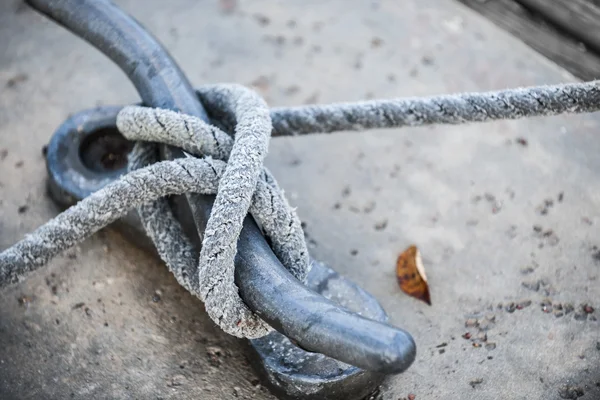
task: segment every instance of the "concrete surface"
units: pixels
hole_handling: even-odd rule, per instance
[[[273,140],[268,162],[306,223],[313,254],[364,286],[382,302],[395,324],[413,332],[418,344],[418,359],[407,373],[387,379],[376,399],[435,398],[520,399],[600,398],[600,311],[582,313],[582,303],[600,309],[600,240],[599,115],[585,115],[466,126],[380,131]],[[504,88],[514,86],[572,81],[573,77],[456,2],[437,0],[376,1],[193,1],[117,1],[160,38],[195,83],[232,81],[255,86],[272,106]],[[106,230],[56,260],[22,284],[0,292],[0,398],[5,399],[159,399],[273,398],[257,382],[246,360],[244,342],[224,335],[209,321],[200,302],[182,290],[158,259],[134,247],[115,231]],[[45,193],[46,174],[41,149],[67,114],[98,104],[135,102],[138,96],[117,68],[85,43],[13,0],[0,2],[0,248],[6,248],[58,212]],[[394,270],[397,254],[414,242],[422,250],[431,287],[432,307],[403,295],[395,283]],[[568,314],[541,305],[546,299],[565,310],[570,303],[576,309]]]

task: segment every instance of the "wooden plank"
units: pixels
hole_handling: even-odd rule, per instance
[[[537,13],[551,23],[583,43],[590,49],[597,53],[600,53],[600,9],[588,0],[515,0],[528,9]]]
[[[513,0],[496,0],[492,1],[470,0],[458,0],[487,18],[500,27],[513,34],[535,50],[558,64],[582,80],[592,80],[600,77],[600,56],[586,50],[583,44],[572,38],[565,36],[542,19]]]

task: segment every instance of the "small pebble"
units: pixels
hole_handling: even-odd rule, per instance
[[[583,304],[585,305],[582,305],[582,309],[586,314],[590,314],[594,312],[594,308],[591,306],[587,304]]]
[[[483,378],[475,378],[468,383],[474,388],[478,385],[482,383],[483,383]]]
[[[531,305],[532,303],[532,301],[530,300],[526,300],[519,302],[516,306],[517,310],[521,310]]]
[[[574,311],[574,307],[573,305],[569,303],[565,303],[564,305],[564,309],[565,315],[570,313]]]
[[[526,266],[528,267],[524,267],[520,269],[521,274],[526,275],[531,273],[534,272],[534,268],[530,267],[532,266]]]
[[[31,302],[32,302],[32,298],[31,298],[28,296],[24,295],[18,298],[19,305],[20,304],[28,307]]]
[[[374,225],[375,230],[376,230],[380,231],[385,229],[387,227],[388,221],[386,220],[382,220]]]
[[[374,37],[371,41],[371,46],[372,48],[376,48],[380,47],[383,43],[383,41],[382,39],[378,37]]]
[[[588,314],[584,313],[576,312],[574,315],[574,319],[579,321],[583,321],[587,320]]]
[[[513,313],[517,308],[516,304],[513,302],[510,303],[510,304],[505,307],[505,310],[510,313]]]
[[[525,139],[521,137],[518,138],[517,137],[515,141],[520,145],[524,147],[526,147],[528,145],[528,141]]]
[[[473,318],[469,318],[471,319],[467,319],[465,323],[465,327],[474,327],[478,325],[478,320]]]
[[[552,302],[550,300],[546,299],[547,300],[542,301],[540,305],[541,305],[541,310],[545,313],[551,313],[553,310]]]
[[[580,397],[584,396],[584,391],[579,387],[566,384],[567,385],[562,385],[558,390],[558,392],[559,396],[563,399],[568,399],[575,400]]]
[[[170,381],[167,385],[167,386],[171,387],[175,387],[180,386],[184,384],[186,380],[186,378],[184,375],[180,375],[180,374],[172,377]]]
[[[496,343],[492,342],[488,342],[487,344],[486,342],[485,348],[488,350],[494,350],[496,347]]]

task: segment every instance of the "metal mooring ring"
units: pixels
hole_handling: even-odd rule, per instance
[[[348,289],[357,286],[350,282],[345,286],[324,266],[314,268],[315,274],[329,278],[315,279],[314,291],[299,283],[279,262],[251,216],[246,219],[238,242],[238,251],[235,261],[235,281],[246,304],[273,327],[305,349],[329,355],[318,354],[336,371],[326,368],[305,350],[293,348],[313,360],[302,368],[291,369],[285,354],[263,372],[273,391],[284,398],[357,399],[375,388],[381,380],[381,374],[395,374],[404,371],[415,360],[416,346],[410,334],[381,320],[368,319],[384,312],[377,303],[378,311],[370,315],[364,308],[374,300],[361,289],[356,291]],[[122,68],[136,87],[145,105],[184,112],[207,120],[206,113],[184,74],[157,41],[135,21],[108,0],[27,0],[32,6],[97,47]],[[78,114],[67,121],[67,126],[59,128],[59,134],[76,144],[72,148],[57,139],[48,149],[48,169],[51,175],[50,192],[64,205],[75,201],[114,179],[122,173],[127,144],[121,141],[112,127],[108,114],[116,115],[115,108],[101,108]],[[192,217],[179,220],[192,223],[195,230],[202,231],[210,214],[212,197],[190,194],[184,202]],[[183,156],[182,150],[162,145],[162,153],[164,160]],[[350,295],[358,296],[360,307],[352,309]],[[269,360],[269,349],[263,346],[262,360]],[[89,134],[78,137],[72,131],[84,133],[91,127]],[[101,150],[106,147],[112,148],[106,153]],[[339,305],[345,305],[353,311]]]

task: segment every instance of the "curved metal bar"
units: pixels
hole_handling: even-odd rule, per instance
[[[399,373],[408,368],[415,358],[416,348],[411,335],[400,329],[368,319],[343,309],[300,284],[280,263],[271,250],[251,216],[245,219],[238,245],[238,254],[236,258],[236,281],[243,299],[250,308],[283,334],[295,340],[306,349],[321,353],[364,369],[386,373]],[[26,0],[31,6],[91,43],[119,65],[134,83],[144,103],[151,106],[176,110],[207,119],[206,114],[186,78],[176,64],[158,42],[136,22],[108,0]],[[190,203],[198,230],[202,233],[210,212],[213,197],[195,196]],[[179,149],[174,156],[184,156]]]
[[[208,120],[207,114],[195,94],[188,80],[173,59],[154,37],[131,17],[110,1],[102,0],[26,0],[28,4],[97,48],[121,68],[136,88],[144,104],[183,112]]]

